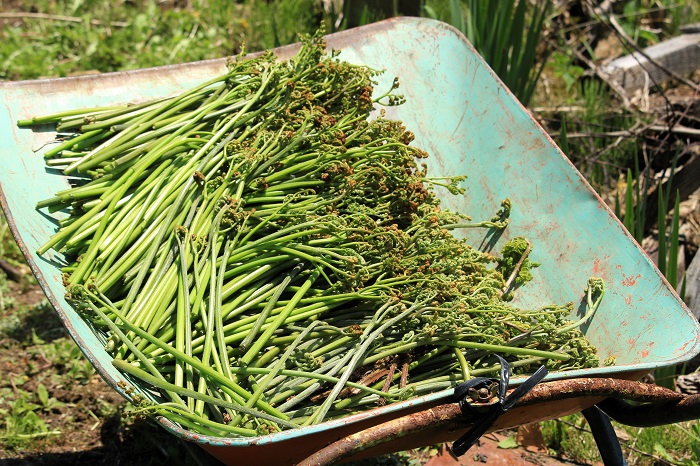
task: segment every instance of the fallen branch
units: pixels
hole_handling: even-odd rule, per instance
[[[633,106],[625,90],[618,83],[613,80],[604,72],[590,59],[574,47],[570,49],[578,59],[584,63],[594,72],[596,76],[607,84],[618,96],[622,101],[625,108],[631,109]]]
[[[6,274],[7,278],[18,283],[21,282],[23,275],[20,271],[3,259],[0,258],[0,269]]]
[[[601,137],[637,137],[645,131],[664,132],[668,132],[692,136],[700,136],[700,129],[691,128],[679,125],[675,125],[672,127],[665,125],[648,125],[637,131],[624,130],[605,132],[585,132],[567,133],[567,138],[571,139],[578,138]],[[558,133],[552,133],[552,137],[556,138],[560,136]]]
[[[695,136],[700,136],[700,129],[695,129],[680,125],[674,125],[673,127],[662,125],[652,125],[648,129],[654,131],[674,133]]]
[[[563,113],[574,112],[581,112],[585,110],[584,106],[573,105],[568,105],[566,106],[551,106],[533,107],[532,111],[536,113],[560,113],[565,112]]]
[[[42,13],[18,12],[4,12],[0,14],[0,19],[33,19],[68,22],[79,23],[83,23],[85,19],[78,17],[59,15],[54,15]],[[129,22],[113,21],[105,22],[93,19],[89,21],[91,25],[108,25],[114,27],[129,27]]]

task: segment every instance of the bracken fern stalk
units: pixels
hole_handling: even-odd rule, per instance
[[[176,96],[138,104],[67,113],[19,122],[21,126],[47,122],[77,134],[47,154],[47,163],[84,180],[38,206],[72,213],[40,252],[55,249],[72,261],[64,270],[68,301],[107,338],[115,367],[134,380],[159,389],[160,396],[149,400],[130,391],[142,414],[163,415],[189,429],[209,435],[250,436],[316,423],[381,404],[452,387],[466,377],[489,373],[499,366],[493,354],[505,356],[519,374],[541,364],[561,370],[599,365],[596,355],[577,327],[596,310],[604,293],[602,282],[591,279],[588,289],[589,312],[579,323],[567,321],[574,305],[549,305],[537,310],[519,310],[508,303],[512,291],[531,277],[522,241],[506,245],[506,261],[478,251],[449,233],[456,228],[505,228],[511,205],[506,199],[496,217],[481,222],[440,209],[434,185],[459,195],[464,177],[430,178],[422,161],[428,154],[410,144],[415,136],[400,122],[369,114],[375,106],[403,104],[397,79],[389,91],[373,99],[375,70],[339,61],[335,52],[327,56],[321,33],[305,38],[297,57],[282,63],[272,54],[230,61],[226,74]]]

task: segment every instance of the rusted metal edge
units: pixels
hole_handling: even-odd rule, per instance
[[[642,402],[655,403],[659,410],[683,410],[691,405],[696,407],[695,411],[700,418],[700,395],[687,397],[668,389],[645,383],[607,378],[591,378],[555,381],[543,383],[536,386],[516,404],[514,408],[548,403],[571,398],[596,397],[605,397]],[[298,466],[319,466],[333,464],[367,449],[392,440],[438,427],[447,426],[467,428],[473,423],[475,419],[466,418],[457,403],[449,403],[383,423],[339,440],[327,446],[298,464]]]

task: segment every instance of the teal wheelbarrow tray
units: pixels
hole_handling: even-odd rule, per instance
[[[388,117],[402,120],[416,135],[415,144],[432,155],[426,160],[432,176],[469,175],[464,196],[446,198],[443,206],[479,219],[491,218],[504,198],[512,199],[511,224],[499,235],[485,235],[484,231],[468,230],[464,234],[478,249],[498,251],[511,237],[524,236],[534,245],[529,257],[540,264],[533,281],[518,290],[515,304],[529,309],[554,302],[584,303],[587,280],[591,275],[605,280],[606,294],[594,317],[582,330],[598,349],[601,360],[615,359],[613,366],[548,374],[548,384],[590,380],[635,380],[655,369],[687,361],[700,351],[699,324],[643,251],[540,126],[509,91],[461,34],[446,24],[427,19],[399,18],[327,36],[328,47],[341,51],[340,59],[385,70],[376,89],[387,89],[396,75],[408,103],[387,109]],[[112,366],[103,335],[96,334],[65,301],[58,254],[39,257],[35,252],[54,232],[54,222],[35,208],[37,202],[68,186],[68,180],[46,169],[42,155],[56,132],[49,126],[33,130],[17,128],[16,120],[77,108],[102,106],[171,95],[225,72],[225,58],[201,62],[116,73],[59,79],[0,83],[0,135],[0,197],[8,222],[40,285],[78,345],[108,384],[127,398],[119,382],[133,384]],[[450,403],[451,389],[336,420],[255,438],[220,438],[193,434],[162,418],[159,423],[174,434],[197,444],[226,464],[294,464],[333,442],[381,424]],[[535,402],[507,412],[494,427],[505,427],[556,417],[586,409],[610,395],[578,392],[574,396]],[[460,434],[454,425],[437,425],[416,435],[403,435],[362,452],[366,456],[454,439]],[[281,59],[292,57],[299,46],[292,45],[275,50]]]

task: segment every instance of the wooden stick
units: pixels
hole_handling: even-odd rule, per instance
[[[625,90],[619,84],[614,81],[605,73],[592,61],[575,48],[571,48],[571,51],[575,54],[577,58],[583,62],[603,81],[620,97],[624,106],[629,109],[633,107],[633,106]]]
[[[528,246],[519,259],[514,268],[511,274],[505,284],[502,291],[502,295],[506,293],[510,289],[518,274],[524,262],[529,254],[531,250],[531,245],[528,241]]]
[[[78,17],[59,15],[54,15],[42,13],[20,12],[2,12],[0,15],[0,19],[34,19],[80,23],[84,22],[84,19]],[[95,19],[90,20],[90,25],[107,25],[115,27],[125,27],[129,26],[129,22],[115,21],[105,22]]]
[[[589,132],[567,133],[567,138],[609,137],[637,137],[646,130],[658,132],[668,132],[693,136],[700,136],[700,129],[691,128],[680,125],[675,125],[672,127],[665,125],[648,125],[637,131],[625,130],[605,132]],[[553,133],[550,135],[554,138],[559,137],[559,133]]]
[[[21,282],[23,275],[21,272],[6,261],[0,258],[0,268],[6,275],[9,279],[18,283]]]

